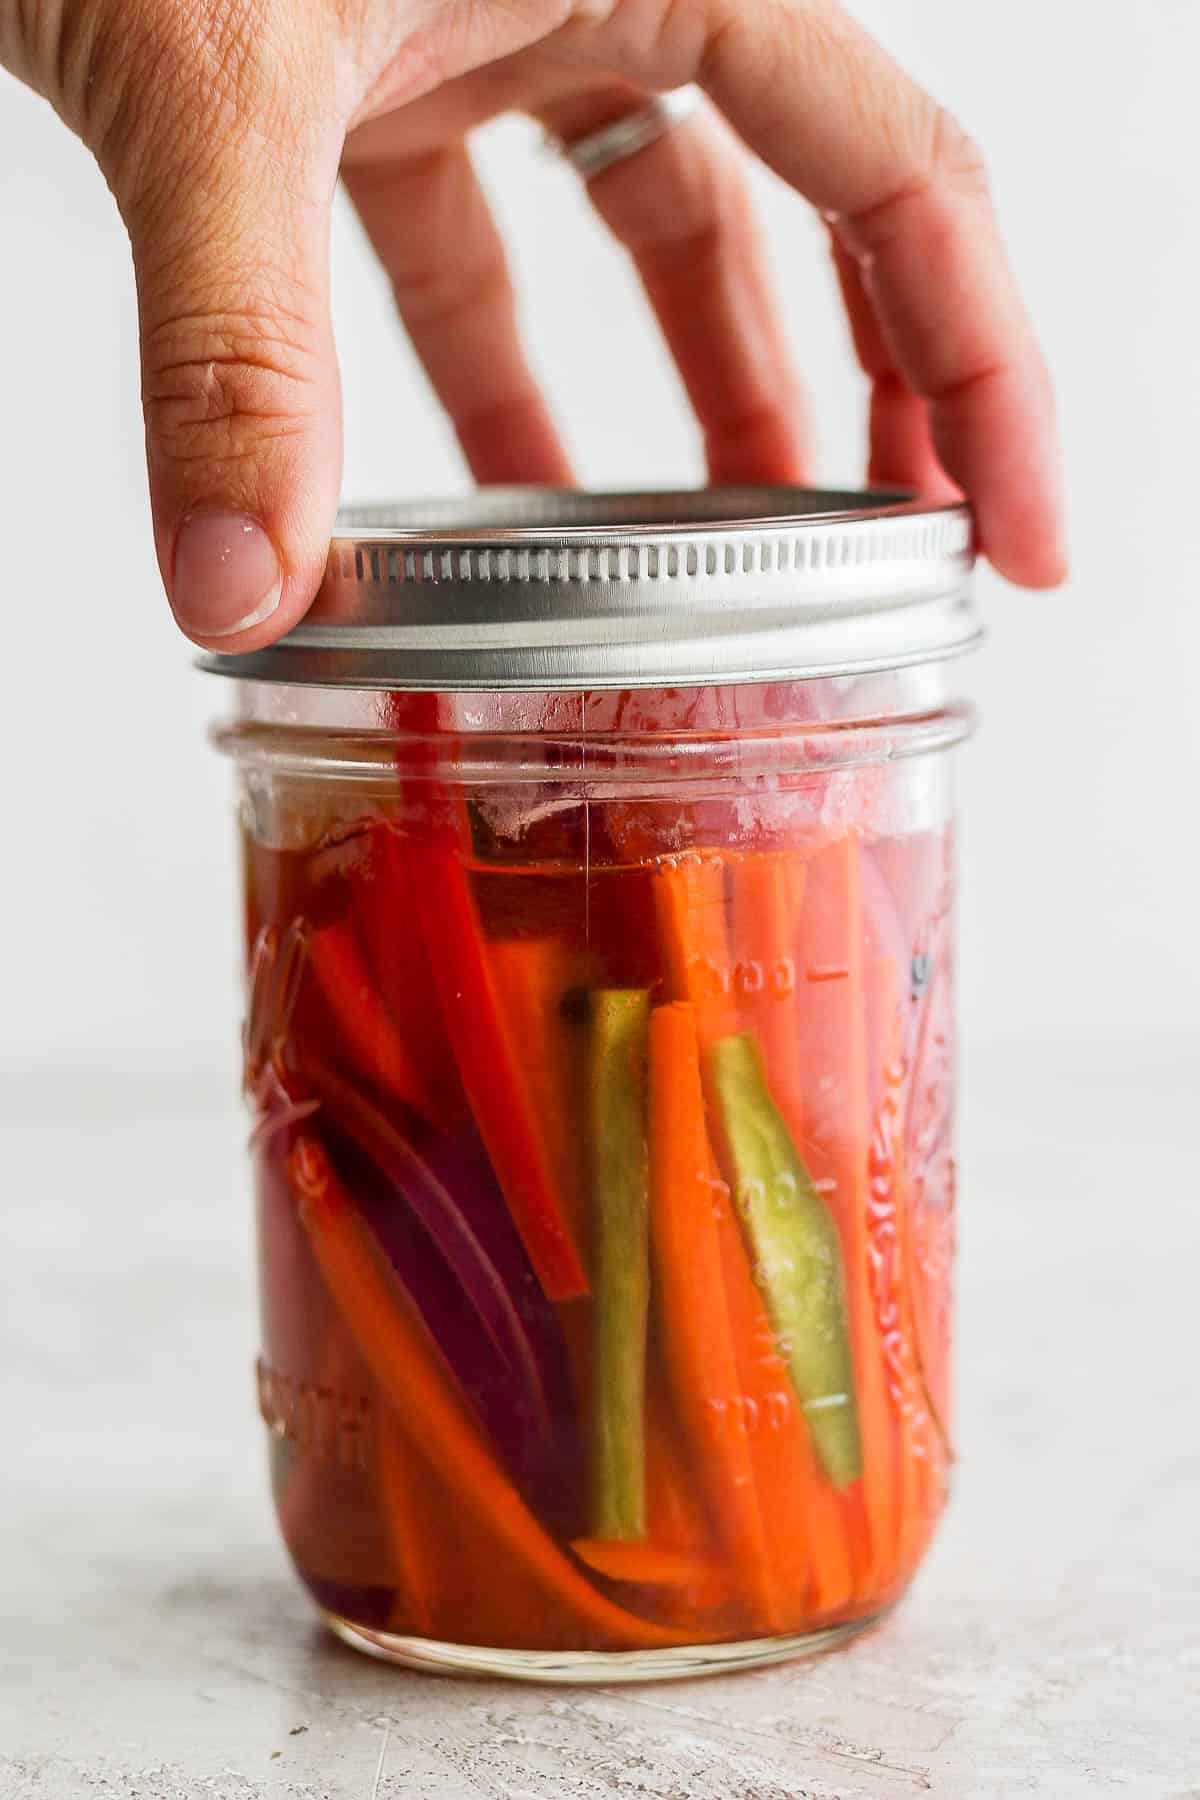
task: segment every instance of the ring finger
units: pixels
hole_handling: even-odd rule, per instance
[[[810,464],[811,444],[805,400],[793,370],[766,271],[764,251],[747,192],[742,152],[720,120],[701,113],[675,125],[652,144],[598,172],[587,184],[590,200],[619,241],[628,249],[685,386],[703,434],[710,479],[719,483],[802,480]],[[603,89],[562,99],[536,115],[559,141],[571,144],[645,104],[648,96],[634,88],[607,84]]]

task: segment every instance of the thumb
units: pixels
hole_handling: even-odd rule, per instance
[[[337,504],[342,459],[340,391],[329,306],[329,229],[340,141],[316,154],[263,142],[261,121],[251,118],[227,151],[171,155],[176,167],[153,169],[123,210],[130,232],[138,294],[144,411],[152,511],[159,564],[176,620],[187,636],[210,650],[245,651],[274,640],[303,616],[322,576]]]

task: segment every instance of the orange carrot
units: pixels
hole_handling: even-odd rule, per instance
[[[731,914],[735,967],[753,972],[742,984],[745,1012],[756,1028],[768,1068],[772,1095],[797,1146],[805,1146],[805,1079],[798,1014],[797,926],[807,878],[807,867],[791,851],[767,851],[742,857],[730,870]],[[805,1466],[808,1516],[815,1606],[822,1614],[838,1610],[850,1598],[853,1566],[864,1563],[861,1497],[853,1493],[835,1494],[821,1478],[805,1421],[798,1446],[787,1451],[787,1459]],[[760,1341],[769,1328],[764,1316],[758,1328]]]
[[[564,1016],[564,1003],[573,989],[587,985],[591,972],[589,962],[560,937],[532,937],[492,941],[487,952],[496,984],[499,1005],[514,1041],[522,1047],[527,1091],[545,1146],[549,1173],[569,1219],[577,1246],[587,1243],[586,1184],[581,1108],[584,1064],[580,1034]]]
[[[573,1546],[583,1561],[609,1577],[647,1588],[644,1610],[662,1624],[678,1629],[689,1642],[707,1641],[757,1628],[731,1579],[730,1561],[720,1553],[719,1538],[706,1508],[695,1461],[681,1432],[661,1366],[653,1366],[648,1375],[645,1403],[645,1480],[647,1537],[639,1541],[585,1538]]]
[[[747,1247],[725,1191],[725,1203],[716,1207],[727,1298],[770,1566],[782,1583],[793,1628],[802,1623],[808,1589],[822,1614],[843,1606],[851,1593],[848,1529],[852,1507],[833,1490],[818,1467],[809,1432],[760,1295],[751,1278]],[[798,899],[803,888],[798,871],[753,872],[761,854],[773,858],[783,853],[746,853],[733,859],[705,854],[666,861],[655,875],[671,993],[695,1001],[698,1033],[702,1046],[742,1027],[737,1002],[754,983],[735,979],[726,923],[726,873],[746,946],[756,946],[746,961],[785,971],[793,938],[786,921],[787,902]],[[803,1073],[788,1038],[798,1041],[794,984],[789,1004],[786,981],[782,998],[771,1003],[779,1022],[771,1027],[782,1051],[785,1085],[789,1080],[793,1115],[803,1093]],[[765,888],[771,903],[760,921],[752,902],[755,887]],[[738,893],[747,868],[752,871],[747,891]]]
[[[717,1540],[691,1458],[672,1407],[671,1396],[661,1368],[653,1367],[648,1374],[646,1400],[646,1501],[648,1540],[664,1547],[671,1547],[699,1558],[712,1558]]]
[[[761,1294],[752,1279],[744,1238],[728,1203],[717,1215],[727,1305],[736,1351],[745,1427],[776,1594],[777,1629],[795,1630],[807,1623],[812,1610],[824,1616],[841,1609],[852,1596],[853,1580],[843,1501],[818,1467],[811,1437],[784,1361],[779,1352]]]
[[[477,1537],[487,1541],[498,1566],[507,1567],[514,1587],[522,1587],[542,1605],[548,1601],[569,1622],[581,1647],[652,1648],[679,1642],[678,1636],[639,1618],[604,1598],[580,1574],[545,1531],[495,1461],[453,1387],[453,1377],[399,1285],[389,1278],[358,1223],[355,1211],[315,1138],[299,1137],[290,1153],[289,1172],[301,1219],[322,1274],[410,1448],[453,1485],[455,1508],[464,1519],[471,1516]]]
[[[578,1558],[606,1579],[643,1586],[695,1590],[711,1587],[721,1579],[711,1560],[695,1553],[651,1542],[587,1538],[572,1540],[571,1548]]]
[[[669,998],[694,1003],[701,1045],[740,1028],[730,959],[726,913],[726,855],[706,850],[663,859],[655,871],[656,907],[663,944]]]
[[[862,1591],[878,1590],[891,1572],[898,1533],[892,1413],[888,1402],[883,1346],[872,1300],[868,1240],[868,1112],[867,1003],[864,969],[864,931],[856,834],[848,833],[810,860],[800,923],[799,952],[801,996],[796,1011],[806,1108],[801,1149],[804,1160],[838,1223],[847,1277],[863,1464],[863,1504],[867,1532],[866,1565],[861,1572]]]
[[[578,1643],[579,1629],[574,1617],[552,1594],[526,1582],[511,1584],[496,1580],[497,1560],[503,1556],[490,1532],[465,1515],[454,1483],[413,1450],[389,1406],[381,1408],[381,1438],[385,1445],[383,1505],[400,1553],[395,1604],[387,1626],[391,1632],[420,1635],[462,1644],[485,1643],[497,1648],[568,1649]]]
[[[649,1127],[651,1175],[651,1223],[655,1288],[664,1354],[677,1412],[689,1439],[697,1476],[729,1558],[738,1568],[736,1583],[763,1630],[780,1629],[746,1428],[737,1360],[726,1304],[725,1282],[715,1216],[720,1188],[706,1127],[694,1007],[680,1002],[653,1010],[649,1040]]]
[[[313,931],[308,941],[308,959],[322,997],[335,1021],[346,1050],[358,1068],[372,1084],[435,1123],[439,1111],[437,1094],[432,1090],[388,1011],[384,1008],[352,921],[343,917]]]
[[[755,1029],[768,1071],[772,1095],[798,1147],[803,1141],[803,1074],[796,1020],[796,928],[805,885],[805,865],[792,853],[767,851],[744,855],[730,870],[730,905],[733,957],[746,1021]]]

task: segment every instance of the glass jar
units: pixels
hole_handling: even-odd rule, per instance
[[[641,1679],[763,1663],[829,1645],[879,1616],[908,1585],[942,1509],[951,1461],[949,1343],[954,1210],[951,806],[946,751],[968,728],[947,660],[974,641],[968,514],[872,496],[750,490],[636,498],[498,492],[449,508],[346,516],[315,611],[278,647],[206,665],[237,677],[233,717],[218,735],[239,769],[247,969],[245,1080],[257,1191],[262,1317],[258,1388],[281,1530],[302,1582],[341,1637],[405,1664],[558,1680]]]

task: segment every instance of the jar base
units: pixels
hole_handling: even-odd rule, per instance
[[[327,1609],[319,1608],[322,1618],[336,1636],[356,1650],[401,1667],[431,1673],[564,1685],[635,1683],[685,1679],[740,1671],[813,1655],[838,1647],[881,1620],[890,1608],[842,1624],[787,1636],[630,1652],[544,1652],[480,1647],[389,1633],[360,1625]]]

